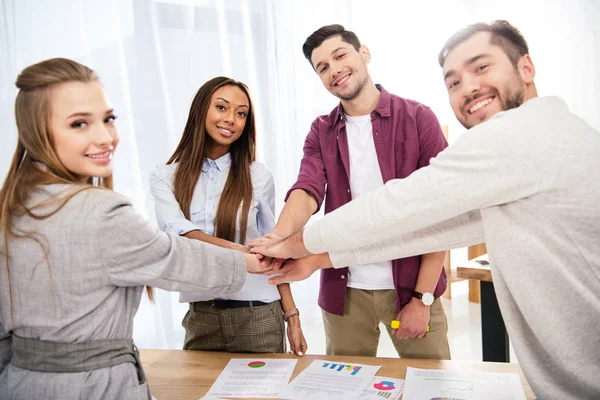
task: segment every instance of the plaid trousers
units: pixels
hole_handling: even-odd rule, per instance
[[[239,308],[224,309],[211,306],[209,302],[200,302],[190,303],[190,307],[182,323],[186,331],[183,349],[188,350],[222,351],[236,353],[286,353],[285,325],[280,300],[265,305]]]

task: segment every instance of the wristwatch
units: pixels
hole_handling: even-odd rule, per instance
[[[433,303],[435,298],[434,298],[433,294],[428,292],[422,293],[421,293],[417,291],[413,291],[413,297],[414,297],[421,300],[425,306],[431,306]]]

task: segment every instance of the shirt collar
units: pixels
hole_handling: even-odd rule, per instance
[[[227,169],[231,166],[231,156],[229,152],[215,160],[212,160],[205,157],[202,168],[202,171],[206,173],[211,168],[216,168],[220,171],[223,171]]]
[[[383,117],[388,117],[391,115],[390,104],[391,95],[380,84],[376,84],[376,88],[381,92],[379,101],[375,109],[372,114],[376,113]],[[336,122],[340,122],[345,120],[345,115],[342,106],[340,102],[334,111],[334,115]]]

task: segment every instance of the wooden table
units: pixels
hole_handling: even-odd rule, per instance
[[[457,266],[457,276],[464,279],[479,280],[481,285],[481,302],[482,344],[482,351],[483,361],[500,362],[510,362],[510,351],[508,335],[506,329],[499,307],[493,284],[492,276],[487,254],[470,261],[463,266]]]
[[[212,352],[173,350],[141,350],[141,358],[150,387],[153,396],[160,400],[182,399],[197,400],[205,395],[231,358],[261,358],[254,354],[239,354]],[[316,355],[307,355],[299,357],[292,379],[314,360],[318,359],[383,366],[376,375],[404,379],[406,374],[406,367],[411,367],[427,369],[442,369],[468,371],[514,373],[520,374],[525,393],[527,399],[535,399],[533,392],[526,380],[518,364],[428,360],[416,359],[361,357],[351,357]],[[264,354],[263,358],[296,358],[295,356],[283,354]]]

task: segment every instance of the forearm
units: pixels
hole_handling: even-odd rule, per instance
[[[349,265],[364,264],[394,259],[464,247],[485,241],[480,211],[474,211],[415,232],[393,237],[381,242],[341,252],[333,252],[329,253],[331,261],[336,268]]]
[[[240,251],[244,251],[245,246],[224,239],[209,235],[199,230],[193,230],[184,234],[185,237],[198,240],[221,247]]]
[[[422,293],[426,292],[433,293],[437,285],[443,267],[446,251],[441,251],[422,255],[419,273],[417,279],[415,290]]]
[[[313,214],[317,209],[317,201],[313,196],[304,190],[298,189],[291,193],[282,211],[278,221],[274,229],[274,231],[279,233],[282,237],[287,237],[302,229]]]
[[[292,295],[291,290],[289,283],[285,283],[277,286],[277,288],[281,297],[281,303],[284,313],[291,310],[296,308],[296,306]]]
[[[304,246],[312,253],[330,252],[337,253],[379,243],[435,225],[473,211],[481,210],[533,196],[546,188],[551,180],[535,179],[535,174],[526,168],[524,144],[520,146],[509,142],[500,133],[477,130],[482,124],[465,133],[456,143],[431,160],[430,166],[419,169],[406,178],[388,181],[385,185],[362,196],[325,215],[321,220],[306,227],[304,231]]]
[[[277,286],[277,288],[281,297],[281,305],[284,313],[297,308],[292,295],[291,290],[289,283],[284,283]],[[288,317],[287,322],[293,326],[300,323],[299,314],[295,314]]]

